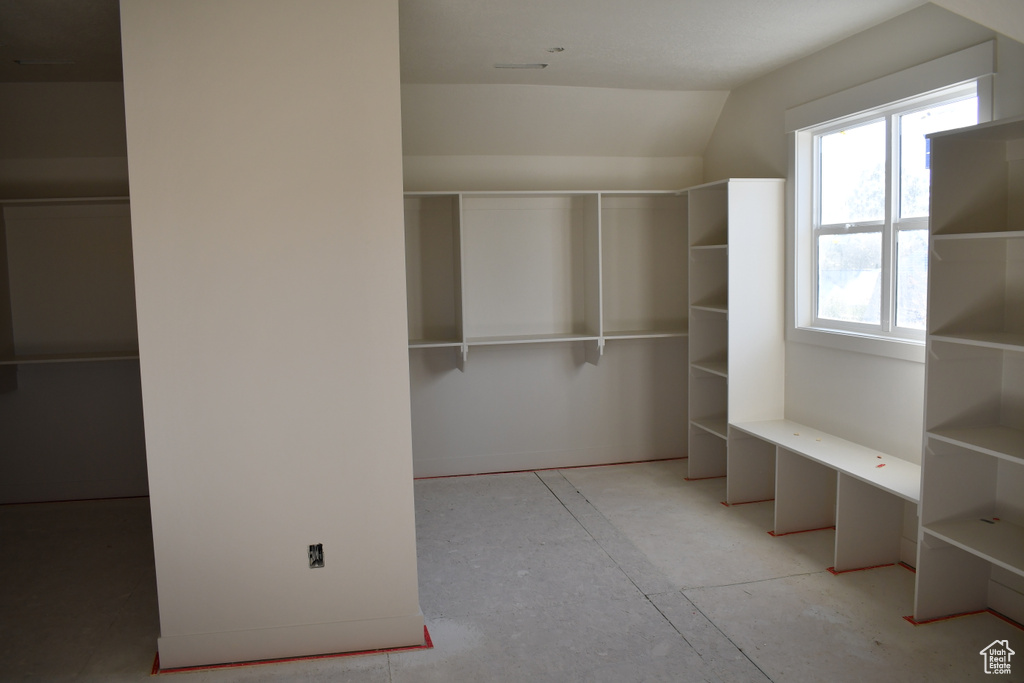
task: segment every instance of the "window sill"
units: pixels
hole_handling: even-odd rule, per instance
[[[925,363],[925,341],[895,339],[844,331],[819,328],[794,327],[790,326],[787,331],[787,340],[795,342],[825,347],[833,349],[879,356],[920,363]]]

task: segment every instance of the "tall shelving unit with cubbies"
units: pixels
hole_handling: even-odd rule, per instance
[[[747,481],[765,481],[762,470],[775,464],[762,457],[750,462],[730,452],[728,421],[780,419],[784,411],[784,256],[783,252],[784,180],[775,179],[732,179],[688,189],[690,338],[689,416],[690,424],[688,475],[691,480],[729,475],[729,486]],[[759,471],[750,477],[750,469]]]
[[[927,340],[925,422],[915,616],[920,621],[989,608],[1024,622],[1024,120],[992,123],[931,136],[932,171],[928,333]]]

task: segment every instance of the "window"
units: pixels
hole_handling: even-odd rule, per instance
[[[978,122],[978,97],[975,82],[801,131],[811,145],[810,239],[810,328],[906,340],[923,339],[927,296],[928,222],[930,173],[927,134],[972,125]]]
[[[788,174],[786,339],[799,343],[923,363],[926,289],[929,164],[925,133],[991,120],[995,97],[995,42],[989,41],[787,108],[784,124],[791,143]],[[964,114],[964,120],[948,120]]]

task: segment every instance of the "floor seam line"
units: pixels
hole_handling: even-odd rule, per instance
[[[538,474],[538,478],[594,542],[629,582],[635,587],[639,594],[649,601],[647,594],[625,570],[619,562],[615,559],[604,545],[595,536],[549,485]],[[587,504],[611,526],[611,522],[599,511],[581,493],[580,495]],[[568,484],[572,486],[571,482],[563,476],[561,472],[556,470],[556,473]],[[578,493],[580,492],[573,485],[573,489]]]
[[[693,650],[702,661],[704,658],[694,645],[686,637],[672,621],[653,601],[649,595],[644,596],[647,600],[662,617]]]
[[[727,634],[699,607],[684,594],[683,596],[707,621],[710,624],[739,652],[742,654],[745,659],[751,663],[770,683],[775,683],[769,674],[757,664],[744,649],[734,642],[732,638]]]
[[[811,576],[828,573],[826,568],[826,570],[804,572],[748,581],[744,581],[728,584],[701,586],[697,586],[679,589],[683,594],[687,591],[702,590],[706,590],[735,587],[747,585],[755,585],[761,583],[799,577]]]
[[[706,665],[711,672],[717,674],[712,666],[679,629],[651,599],[650,595],[645,592],[593,534],[572,511],[551,487],[538,474],[538,478],[555,497],[612,562],[615,566],[662,618]],[[772,683],[772,679],[737,645],[688,598],[682,591],[678,589],[678,594],[689,603],[745,658]],[[576,491],[596,513],[610,525],[617,529],[594,505],[573,486]],[[556,472],[572,487],[572,483],[558,471]],[[638,548],[637,552],[646,557]],[[652,593],[651,595],[664,594],[668,593]]]
[[[701,660],[705,661],[703,656],[686,638],[670,619],[653,602],[650,597],[629,575],[604,546],[572,511],[558,495],[536,472],[538,478],[566,510],[601,549],[616,567],[648,602],[693,650]],[[680,589],[678,593],[697,610],[706,621],[710,624],[748,661],[764,676],[769,683],[774,683],[772,678],[741,648],[716,624]],[[617,529],[606,516],[601,513],[559,470],[554,471],[578,493],[588,505],[610,525]],[[759,582],[745,582],[747,583],[760,583]],[[745,585],[741,583],[732,585]],[[636,550],[642,555],[642,551]]]

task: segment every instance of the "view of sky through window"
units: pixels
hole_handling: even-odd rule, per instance
[[[850,323],[924,330],[927,298],[928,246],[927,220],[929,209],[930,163],[927,134],[976,124],[978,108],[976,95],[911,110],[897,110],[879,118],[817,136],[818,225],[816,239],[817,318]],[[893,152],[892,176],[886,176],[887,150]],[[887,208],[887,195],[893,193],[892,205]],[[892,305],[882,303],[890,293]]]

